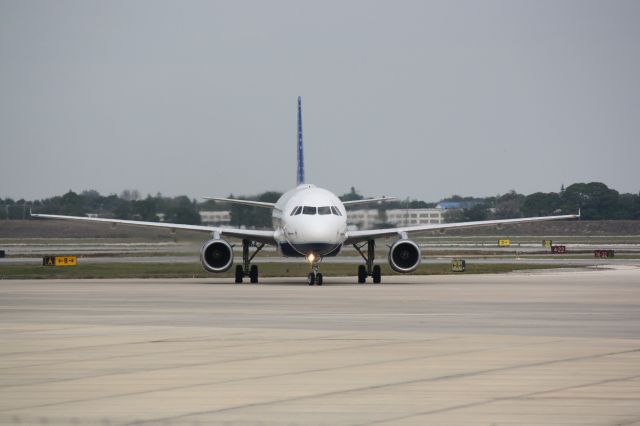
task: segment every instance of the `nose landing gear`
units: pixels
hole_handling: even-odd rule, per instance
[[[319,285],[319,286],[323,285],[323,274],[318,272],[318,268],[319,266],[317,262],[313,262],[312,265],[312,270],[309,274],[307,278],[308,285]]]

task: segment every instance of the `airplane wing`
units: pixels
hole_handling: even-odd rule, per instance
[[[161,228],[173,230],[187,230],[214,233],[240,239],[244,239],[271,244],[275,243],[274,230],[255,230],[195,225],[180,224],[160,222],[154,222],[100,218],[94,218],[74,216],[55,215],[45,214],[31,214],[31,216],[36,218],[57,219],[104,223],[156,228]]]
[[[376,202],[381,201],[390,201],[397,200],[397,198],[393,197],[379,197],[377,198],[373,198],[358,200],[347,201],[343,201],[342,204],[346,207]]]
[[[418,234],[422,232],[444,229],[453,229],[492,226],[504,224],[512,224],[532,222],[556,220],[580,218],[580,213],[576,214],[555,216],[550,216],[523,218],[495,220],[453,223],[421,225],[373,230],[351,231],[347,233],[347,237],[344,245],[351,244],[379,238],[398,236],[405,234]]]
[[[233,203],[243,205],[258,207],[268,208],[272,209],[275,208],[275,203],[264,202],[248,200],[236,199],[225,198],[215,197],[203,197],[203,199],[216,201]]]

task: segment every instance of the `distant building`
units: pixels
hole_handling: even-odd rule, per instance
[[[370,229],[382,223],[386,223],[398,226],[408,226],[426,224],[439,224],[444,223],[444,209],[434,208],[428,209],[394,209],[386,210],[385,217],[379,217],[379,209],[351,210],[347,210],[347,223],[350,228],[365,229]],[[231,221],[231,216],[230,211],[199,211],[202,224],[220,226],[230,225]]]
[[[439,224],[444,223],[444,213],[443,209],[433,208],[423,209],[395,209],[386,211],[387,221],[388,223],[392,223],[398,226],[407,226],[425,224]]]
[[[227,210],[223,211],[201,211],[199,212],[201,219],[202,224],[207,225],[214,225],[218,226],[229,225],[231,222],[231,216],[230,211]]]
[[[372,228],[375,223],[379,223],[378,214],[378,209],[360,209],[358,210],[347,210],[347,225],[351,227],[355,227],[357,229],[368,229]]]
[[[427,209],[394,209],[386,210],[383,217],[380,217],[380,212],[378,209],[352,210],[347,210],[347,225],[361,229],[370,229],[381,223],[387,223],[396,226],[409,226],[427,224],[439,224],[444,223],[444,209],[438,208],[431,208]]]

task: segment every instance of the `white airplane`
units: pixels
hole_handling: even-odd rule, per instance
[[[396,238],[389,250],[388,260],[392,269],[401,273],[413,272],[421,262],[421,248],[408,236],[431,230],[452,229],[565,219],[579,218],[580,214],[455,223],[421,225],[369,230],[348,231],[347,226],[347,208],[352,206],[395,199],[388,197],[375,198],[353,201],[342,201],[330,191],[305,183],[302,134],[301,97],[298,101],[298,153],[297,186],[282,195],[276,203],[211,197],[204,197],[211,200],[272,209],[273,230],[254,230],[168,223],[42,214],[31,214],[35,218],[63,219],[149,227],[200,231],[212,234],[210,239],[205,242],[200,251],[200,260],[205,270],[215,273],[224,272],[232,267],[234,259],[233,246],[222,236],[242,240],[242,264],[236,265],[235,282],[242,283],[244,277],[249,276],[251,283],[258,283],[258,266],[250,264],[255,256],[266,244],[274,245],[283,256],[306,258],[312,267],[307,280],[309,285],[323,285],[323,275],[317,271],[322,258],[338,255],[343,247],[352,245],[364,259],[364,264],[358,265],[358,283],[364,283],[369,276],[375,284],[381,282],[380,264],[375,264],[375,239]]]

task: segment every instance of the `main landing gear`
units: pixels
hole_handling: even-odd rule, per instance
[[[243,255],[243,265],[236,265],[235,276],[235,283],[242,283],[245,276],[249,277],[251,283],[258,283],[258,266],[250,264],[254,257],[261,251],[265,244],[263,243],[257,243],[244,238],[242,241],[243,249],[242,251]],[[249,247],[255,247],[255,250],[250,256]]]
[[[312,270],[309,274],[307,279],[308,285],[312,286],[314,284],[319,286],[323,285],[323,274],[318,272],[318,268],[319,266],[317,262],[313,262],[315,263],[312,263]]]
[[[359,244],[354,243],[353,246],[365,261],[365,265],[358,265],[358,283],[365,283],[368,276],[371,276],[374,284],[381,283],[381,270],[380,265],[375,265],[373,264],[375,257],[375,240],[367,240],[369,241]],[[362,250],[366,244],[367,248],[367,255],[364,254]]]

